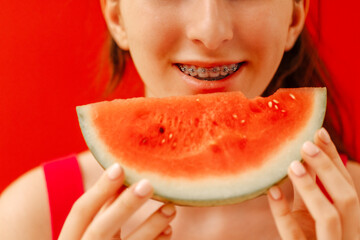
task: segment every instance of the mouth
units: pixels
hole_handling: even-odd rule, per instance
[[[180,71],[187,75],[203,81],[216,81],[221,80],[233,74],[240,68],[243,63],[243,62],[239,63],[236,63],[224,65],[215,66],[211,67],[201,67],[193,65],[176,64]]]

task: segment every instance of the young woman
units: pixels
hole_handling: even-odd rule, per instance
[[[118,78],[124,53],[128,51],[145,85],[145,96],[160,97],[224,91],[242,91],[247,97],[270,94],[277,88],[322,85],[323,74],[314,62],[306,45],[306,34],[303,29],[310,0],[101,0],[102,9],[110,33],[117,47],[113,48],[115,69],[114,79]],[[264,239],[359,239],[360,211],[358,194],[360,190],[360,168],[355,162],[348,162],[345,167],[337,150],[327,131],[322,127],[314,137],[314,142],[305,142],[301,152],[305,164],[294,162],[289,168],[289,179],[280,185],[270,189],[268,195],[234,205],[206,208],[183,207],[151,201],[152,185],[144,179],[124,190],[122,186],[124,177],[121,167],[114,165],[104,172],[89,152],[78,154],[74,159],[80,165],[81,181],[86,191],[74,204],[69,214],[64,211],[66,220],[61,230],[59,240],[84,239],[173,239],[177,240]],[[72,189],[51,188],[49,169],[39,167],[20,178],[3,193],[0,202],[0,239],[49,239],[58,237],[54,232],[55,219],[54,214],[60,209],[49,205],[50,193],[63,191],[70,195]],[[320,179],[331,199],[326,196],[315,181],[315,175]],[[235,70],[220,74],[226,67]]]

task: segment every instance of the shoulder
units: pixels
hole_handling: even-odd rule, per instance
[[[347,166],[347,168],[354,182],[354,184],[359,196],[360,196],[360,163],[359,163],[355,161],[348,161]]]
[[[23,175],[10,185],[0,196],[0,239],[23,239],[26,235],[28,239],[52,239],[50,213],[45,175],[42,166],[33,169]],[[89,189],[97,180],[100,175],[102,174],[103,170],[93,157],[89,151],[78,154],[76,157],[79,163],[80,169],[85,190]]]
[[[38,167],[23,175],[8,187],[0,196],[0,239],[22,239],[25,235],[29,239],[51,239],[51,227],[46,184],[42,167]]]

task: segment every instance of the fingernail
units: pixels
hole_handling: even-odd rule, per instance
[[[164,215],[168,217],[172,216],[175,212],[175,207],[172,205],[164,205],[161,209],[161,211]]]
[[[152,187],[148,180],[144,179],[137,183],[137,184],[134,190],[135,194],[139,196],[140,197],[144,197],[148,195],[152,190]]]
[[[327,132],[325,128],[321,128],[319,132],[319,135],[322,141],[326,143],[330,143],[331,141],[331,139],[328,132]]]
[[[113,164],[108,170],[107,168],[107,176],[110,178],[108,179],[114,180],[118,179],[121,176],[122,170],[119,164],[117,163]]]
[[[168,226],[163,232],[164,235],[170,235],[172,232],[172,230],[170,226]]]
[[[304,143],[302,148],[305,153],[310,156],[313,157],[319,153],[320,151],[318,147],[316,145],[309,141],[308,141]]]
[[[275,186],[273,188],[272,186],[269,190],[269,192],[271,196],[274,200],[278,200],[280,199],[282,195],[281,196],[281,192],[279,188],[280,187]]]
[[[301,176],[305,175],[306,173],[306,171],[303,165],[304,164],[302,164],[298,161],[293,161],[290,166],[290,167],[292,171],[295,175],[300,177]]]

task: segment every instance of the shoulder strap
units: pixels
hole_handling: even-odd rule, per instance
[[[69,156],[69,157],[58,159],[54,161],[43,164],[43,168],[46,182],[47,186],[48,196],[50,211],[52,231],[52,239],[58,239],[61,230],[67,216],[74,202],[83,194],[84,190],[82,177],[79,165],[76,156]]]

